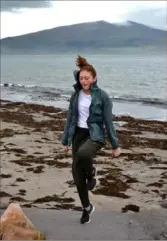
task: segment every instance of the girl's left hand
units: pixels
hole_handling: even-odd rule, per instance
[[[120,156],[121,152],[121,151],[120,147],[117,148],[112,150],[112,153],[113,157],[117,157]]]

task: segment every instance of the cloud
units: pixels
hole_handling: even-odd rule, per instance
[[[21,9],[24,8],[47,8],[52,6],[52,2],[48,0],[36,0],[38,1],[31,0],[27,0],[29,1],[25,0],[19,1],[1,0],[1,12],[16,12]]]
[[[166,8],[152,8],[142,9],[142,8],[138,10],[132,10],[134,11],[130,12],[126,15],[126,18],[132,21],[135,21],[139,23],[143,24],[160,29],[166,29],[167,23],[166,18],[167,20],[167,15]]]
[[[2,0],[1,3],[1,23],[1,38],[20,35],[45,29],[53,28],[59,26],[92,21],[103,20],[107,21],[111,23],[116,23],[125,22],[128,20],[135,21],[147,25],[158,28],[163,28],[166,24],[166,18],[167,20],[166,11],[166,1],[106,1],[64,1],[38,1],[30,0],[14,1]],[[13,14],[18,12],[20,14]],[[96,11],[92,11],[93,8]],[[26,10],[23,8],[27,8]]]

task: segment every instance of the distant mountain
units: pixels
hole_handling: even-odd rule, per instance
[[[95,50],[115,48],[136,47],[151,47],[149,46],[164,47],[166,44],[166,37],[167,32],[162,30],[152,28],[135,22],[129,21],[124,24],[113,24],[103,21],[98,21],[96,22],[91,22],[59,27],[54,28],[37,32],[14,37],[10,37],[6,38],[0,40],[1,44],[1,53],[34,53],[38,54],[43,53],[53,53],[65,51],[88,50]]]

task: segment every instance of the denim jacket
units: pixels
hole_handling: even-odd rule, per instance
[[[97,81],[91,85],[91,87],[90,91],[92,98],[92,99],[90,107],[90,112],[89,116],[87,120],[87,123],[89,130],[91,140],[101,142],[105,144],[106,137],[105,134],[105,126],[108,137],[113,149],[119,147],[119,143],[116,134],[112,119],[112,103],[108,95],[104,90],[100,89],[97,85]],[[73,93],[70,99],[70,101],[67,118],[62,139],[62,144],[65,146],[70,146],[72,142],[75,131],[77,125],[78,117],[78,101],[79,91],[81,90],[81,86],[79,82],[79,71],[75,70],[74,75],[76,82],[77,83],[73,85],[75,91]]]

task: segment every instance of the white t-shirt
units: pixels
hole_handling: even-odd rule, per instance
[[[78,103],[78,127],[84,128],[88,128],[87,121],[87,120],[89,116],[89,108],[91,103],[91,99],[92,99],[91,95],[86,95],[83,91],[82,89],[79,94]]]

